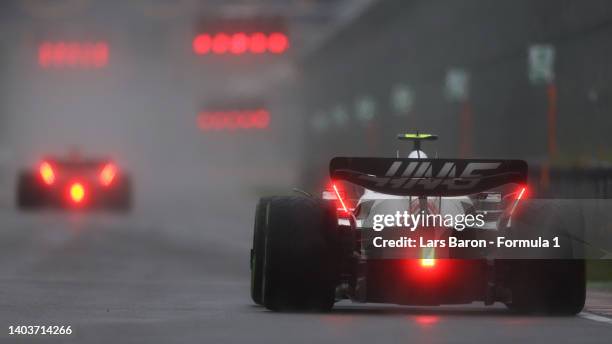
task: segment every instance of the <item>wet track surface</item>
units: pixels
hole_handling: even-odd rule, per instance
[[[24,215],[8,207],[1,210],[0,253],[0,342],[117,343],[320,343],[359,343],[394,342],[435,343],[450,342],[463,343],[486,342],[507,343],[528,342],[551,343],[610,343],[612,339],[612,324],[579,317],[528,317],[510,315],[503,306],[487,307],[476,305],[445,307],[402,307],[341,303],[330,314],[276,314],[252,305],[248,293],[248,255],[255,198],[230,190],[223,199],[201,200],[196,189],[166,202],[142,201],[131,215],[37,213]],[[74,332],[71,336],[8,337],[8,325],[71,325]]]

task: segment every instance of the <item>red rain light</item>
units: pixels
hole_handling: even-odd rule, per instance
[[[278,32],[268,34],[260,32],[251,33],[239,32],[229,34],[220,32],[221,33],[204,33],[196,35],[192,43],[192,47],[195,54],[200,55],[205,55],[212,54],[221,55],[230,53],[234,55],[241,55],[249,53],[254,54],[262,54],[268,52],[274,54],[282,54],[289,48],[289,39],[286,34]]]
[[[527,186],[520,186],[515,193],[516,197],[510,208],[509,215],[512,216],[518,205],[521,200],[527,198],[528,194],[528,190]]]
[[[69,195],[71,200],[75,203],[81,203],[83,200],[85,196],[85,190],[84,186],[80,183],[72,183],[69,189]]]
[[[95,69],[104,67],[108,64],[109,56],[109,45],[105,42],[44,42],[39,45],[38,54],[38,63],[41,68],[70,68]]]
[[[117,169],[115,165],[111,163],[109,163],[105,165],[101,171],[99,176],[100,182],[103,186],[108,186],[111,184],[115,177],[117,173]]]
[[[350,218],[354,209],[350,205],[346,198],[346,192],[340,187],[333,180],[329,185],[323,192],[323,199],[333,200],[335,201],[337,216],[340,218]]]
[[[270,121],[270,115],[268,110],[262,109],[255,110],[216,111],[209,111],[202,112],[198,115],[197,122],[199,128],[204,131],[240,130],[253,129],[264,129],[268,128]]]
[[[419,265],[424,268],[432,268],[436,265],[435,254],[435,249],[433,248],[425,247],[421,249],[421,259],[419,259]]]
[[[424,259],[420,259],[420,265],[425,268],[431,268],[435,266],[435,262],[436,263],[434,258],[422,258]]]
[[[349,210],[346,205],[340,194],[340,193],[335,183],[333,183],[332,186],[337,198],[339,201],[341,205],[342,209],[345,213],[349,213]]]
[[[39,169],[39,173],[44,183],[48,185],[52,185],[54,183],[55,179],[55,175],[54,171],[52,167],[48,162],[45,161],[40,164]]]

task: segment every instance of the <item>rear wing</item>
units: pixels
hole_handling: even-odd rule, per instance
[[[509,183],[526,184],[528,172],[527,162],[520,160],[469,159],[429,159],[385,158],[337,157],[330,161],[330,175],[333,180],[343,180],[380,193],[401,196],[457,196],[473,194],[489,190]]]

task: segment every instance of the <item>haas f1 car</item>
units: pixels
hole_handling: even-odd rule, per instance
[[[34,210],[46,208],[69,209],[106,209],[121,212],[129,211],[131,207],[131,180],[128,174],[120,169],[116,163],[106,159],[58,158],[50,157],[42,160],[35,168],[19,171],[17,185],[17,208],[24,210]]]
[[[465,304],[479,301],[488,306],[499,301],[515,312],[573,315],[581,311],[585,301],[585,260],[575,258],[570,238],[563,236],[561,228],[566,225],[554,200],[527,199],[527,164],[520,160],[472,159],[429,159],[421,149],[422,141],[435,140],[436,135],[416,134],[398,134],[399,139],[413,142],[414,148],[407,158],[361,158],[337,157],[330,161],[331,185],[323,189],[321,198],[302,191],[300,195],[261,198],[255,211],[254,238],[251,253],[251,297],[255,303],[276,311],[293,310],[325,311],[331,309],[336,301],[347,299],[357,302],[417,305]],[[441,215],[464,219],[471,217],[480,220],[465,225],[479,228],[449,228],[447,223],[415,224],[416,230],[388,227],[380,232],[375,229],[377,218],[395,215],[386,226],[395,226],[399,214]],[[555,248],[510,252],[493,244],[500,238],[532,238],[536,235],[555,238]]]

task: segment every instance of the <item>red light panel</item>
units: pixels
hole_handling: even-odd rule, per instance
[[[270,120],[270,115],[268,110],[262,109],[258,109],[254,110],[217,111],[202,112],[198,115],[197,122],[200,129],[204,131],[240,130],[255,129],[264,129],[268,128]]]
[[[221,55],[230,53],[234,55],[242,55],[247,53],[256,54],[262,54],[268,52],[274,54],[281,54],[286,52],[289,47],[289,39],[286,34],[278,32],[267,34],[260,32],[251,33],[241,32],[230,34],[220,32],[215,34],[207,33],[199,34],[193,40],[192,45],[194,53],[198,55],[205,55],[212,54]]]
[[[39,45],[38,54],[38,63],[41,68],[71,68],[94,69],[105,67],[108,63],[109,57],[109,45],[105,42],[44,42]]]

